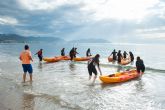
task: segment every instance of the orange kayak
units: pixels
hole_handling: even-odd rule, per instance
[[[124,59],[122,59],[120,63],[122,65],[126,65],[130,63],[132,61],[128,58]]]
[[[57,62],[63,60],[70,60],[70,57],[68,56],[56,56],[58,57],[53,57],[49,58],[47,57],[43,58],[44,61],[49,62]]]
[[[118,72],[110,76],[109,75],[107,76],[101,76],[99,77],[102,82],[105,83],[115,83],[124,82],[135,78],[139,77],[139,73],[135,70],[129,70],[131,71],[119,72]]]
[[[87,61],[91,59],[93,57],[78,57],[73,59],[75,61]]]
[[[108,59],[109,62],[113,62],[113,57],[111,56],[109,56]]]

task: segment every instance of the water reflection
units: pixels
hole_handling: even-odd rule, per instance
[[[40,62],[38,63],[38,67],[41,71],[42,70],[42,66],[43,66],[42,62]]]
[[[141,92],[144,91],[144,83],[141,78],[137,78],[138,82],[135,84],[136,90],[137,92]]]
[[[35,102],[34,100],[35,96],[31,94],[24,94],[23,97],[23,110],[34,110]]]
[[[133,61],[129,64],[133,65],[134,63],[134,61]]]
[[[117,68],[117,72],[120,72],[122,70],[122,66],[120,65],[118,65]]]
[[[74,62],[71,61],[69,64],[69,68],[72,72],[75,71],[75,66]]]

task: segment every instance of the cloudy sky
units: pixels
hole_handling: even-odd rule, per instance
[[[138,42],[165,42],[165,0],[2,0],[0,3],[0,33],[13,33],[26,36],[48,36],[59,37],[67,40],[87,38],[101,38],[116,42],[131,42],[129,41]]]

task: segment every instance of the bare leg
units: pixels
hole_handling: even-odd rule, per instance
[[[89,76],[89,80],[90,80],[92,76],[90,74]]]
[[[32,82],[32,74],[30,74],[30,82]]]
[[[93,84],[94,84],[97,77],[97,75],[95,75],[93,80]]]
[[[26,77],[26,73],[24,73],[23,76],[23,83],[25,83]]]

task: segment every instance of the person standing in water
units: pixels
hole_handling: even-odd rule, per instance
[[[92,56],[90,50],[90,48],[88,48],[88,50],[86,52],[86,56],[88,57]]]
[[[132,63],[134,60],[134,56],[132,52],[130,51],[129,53],[131,61]]]
[[[145,67],[144,63],[142,59],[140,59],[139,55],[137,58],[136,65],[136,69],[140,76],[144,73],[145,69]]]
[[[61,51],[61,56],[65,56],[65,49],[64,47]]]
[[[117,58],[119,64],[120,63],[122,58],[121,50],[119,50],[117,54]]]
[[[69,56],[70,54],[70,60],[72,61],[74,57],[74,49],[75,51],[74,46],[70,51]]]
[[[116,53],[117,53],[115,49],[114,49],[110,56],[113,55],[113,60],[116,60]]]
[[[34,55],[38,55],[39,61],[42,61],[43,57],[43,49],[41,49]]]
[[[89,77],[89,81],[91,79],[92,75],[93,72],[95,75],[93,81],[93,85],[95,81],[95,80],[97,77],[97,71],[95,66],[97,66],[101,76],[102,74],[99,64],[99,60],[100,56],[99,54],[95,54],[97,55],[92,59],[88,61],[88,67]]]
[[[77,52],[77,48],[74,48],[74,58],[76,58],[76,55],[80,53]]]
[[[123,54],[124,59],[126,59],[128,54],[127,53],[125,50]]]
[[[30,82],[32,82],[32,75],[33,71],[32,66],[30,62],[31,61],[33,61],[31,53],[29,49],[29,46],[27,45],[25,45],[24,49],[26,49],[22,51],[19,58],[22,62],[23,72],[24,70],[23,78],[23,82],[25,82],[26,78],[26,74],[28,71],[30,78]]]

